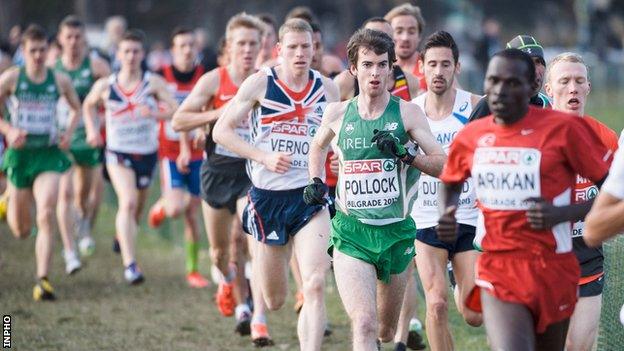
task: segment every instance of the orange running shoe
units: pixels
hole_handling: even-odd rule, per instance
[[[148,223],[150,227],[155,228],[159,227],[162,223],[166,217],[164,206],[162,206],[158,201],[157,203],[153,205],[149,212],[148,219]]]
[[[295,298],[294,309],[297,314],[299,314],[303,306],[304,300],[303,292],[301,291],[297,291]]]
[[[268,326],[264,323],[251,323],[251,335],[253,344],[257,347],[263,347],[275,345],[273,341],[270,337],[268,333]]]
[[[219,284],[217,292],[215,297],[216,303],[220,313],[225,317],[229,317],[234,315],[236,303],[234,298],[233,291],[233,283],[220,282]]]
[[[199,272],[195,271],[195,272],[188,273],[186,278],[187,280],[188,285],[193,288],[203,288],[208,287],[209,283]]]

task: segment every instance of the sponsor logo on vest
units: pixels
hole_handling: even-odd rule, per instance
[[[52,93],[55,92],[56,88],[54,85],[49,85],[46,90],[47,90],[48,93]]]
[[[291,135],[304,136],[308,136],[308,135],[312,137],[316,134],[317,128],[316,126],[311,126],[300,124],[282,123],[272,125],[271,133],[274,133]]]
[[[384,126],[384,128],[383,129],[387,131],[393,131],[397,129],[398,127],[398,123],[396,122],[387,122]]]
[[[20,85],[19,89],[22,90],[27,90],[28,86],[26,82],[22,82],[21,84],[20,82]]]
[[[86,69],[86,68],[82,70],[80,74],[81,74],[82,77],[86,78],[88,77],[90,73],[89,69]]]
[[[464,104],[460,106],[459,110],[460,112],[464,112],[467,108],[468,106],[468,102],[466,102],[468,101],[464,102]]]
[[[479,138],[478,143],[477,141],[478,146],[485,147],[493,146],[496,139],[496,138],[495,134],[491,133],[487,133],[489,134],[485,134]]]
[[[346,174],[354,174],[373,173],[377,173],[382,172],[382,164],[381,160],[364,160],[360,161],[345,161],[344,172]],[[385,161],[390,161],[389,159]]]
[[[345,127],[345,132],[347,135],[351,135],[352,134],[354,130],[354,126],[353,123],[347,123],[347,125]]]

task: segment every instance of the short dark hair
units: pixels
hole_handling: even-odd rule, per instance
[[[366,26],[367,24],[372,23],[385,23],[390,24],[390,22],[385,19],[384,18],[379,16],[375,16],[375,17],[368,18],[361,26],[361,28],[367,27]]]
[[[505,49],[494,54],[492,58],[497,57],[504,58],[510,60],[514,60],[519,61],[524,63],[527,69],[527,76],[528,82],[532,84],[536,78],[535,69],[535,65],[531,57],[526,53],[518,49],[513,48],[511,49]]]
[[[449,48],[452,52],[453,58],[457,65],[459,58],[459,51],[456,43],[454,39],[451,34],[445,31],[437,31],[427,37],[424,43],[422,52],[421,53],[421,59],[424,61],[425,54],[428,49],[439,47]]]
[[[26,29],[22,35],[21,42],[24,43],[29,40],[32,41],[48,41],[48,37],[44,29],[40,25],[36,24],[30,24]]]
[[[176,36],[186,34],[195,34],[194,30],[189,27],[181,26],[176,26],[172,31],[170,37],[170,41],[171,45],[173,45],[174,39]]]
[[[142,44],[144,44],[145,40],[145,36],[143,32],[139,30],[135,29],[128,29],[123,35],[121,39],[121,41],[133,41],[138,42]]]
[[[310,22],[310,25],[312,29],[313,33],[321,33],[321,29],[320,25],[316,22]]]
[[[285,21],[286,21],[293,18],[298,18],[304,20],[309,23],[318,22],[316,16],[310,8],[306,6],[297,6],[293,8],[286,14]]]
[[[84,23],[75,15],[68,15],[61,21],[58,28],[59,32],[60,32],[63,27],[77,28],[83,30],[85,27]]]
[[[364,47],[374,52],[375,54],[380,55],[384,53],[388,54],[389,63],[391,64],[395,62],[396,58],[393,39],[384,32],[368,29],[358,29],[351,37],[347,45],[347,55],[349,64],[357,65],[358,53],[360,47]]]
[[[275,18],[272,14],[268,13],[262,13],[255,16],[261,20],[261,21],[267,25],[272,27],[276,33],[277,31],[277,22]]]

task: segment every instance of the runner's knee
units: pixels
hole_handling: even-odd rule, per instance
[[[132,214],[134,215],[136,213],[138,206],[138,200],[135,198],[129,198],[127,199],[120,199],[119,202],[119,210],[122,212]]]
[[[27,224],[22,221],[17,221],[17,223],[9,223],[10,228],[15,238],[20,239],[24,239],[28,238],[30,234],[32,229],[31,225]]]
[[[215,246],[211,246],[209,252],[210,250],[210,255],[213,263],[219,267],[222,267],[227,266],[229,259],[228,251],[227,248],[224,248]]]
[[[54,208],[47,206],[43,207],[45,208],[39,208],[38,207],[36,216],[37,220],[37,223],[38,227],[45,227],[49,228],[52,226],[54,219],[55,213]]]
[[[286,295],[284,294],[274,294],[270,296],[265,296],[266,307],[270,310],[273,311],[280,309],[285,303],[286,299]]]
[[[306,301],[320,300],[323,296],[323,294],[325,283],[325,274],[322,272],[315,272],[308,276],[303,282],[303,290],[305,302]]]
[[[379,327],[380,329],[379,334],[379,338],[383,343],[389,342],[393,340],[396,333],[396,326],[387,325],[383,323],[381,323]]]
[[[426,302],[427,306],[427,314],[432,316],[433,319],[438,322],[442,322],[447,319],[448,311],[448,299],[440,294],[431,294],[434,296],[427,296]]]
[[[363,314],[356,314],[353,319],[353,330],[355,338],[363,338],[368,339],[377,337],[377,322],[374,316],[362,313]]]

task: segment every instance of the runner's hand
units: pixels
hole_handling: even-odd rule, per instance
[[[58,145],[61,150],[65,150],[69,149],[71,140],[71,137],[66,133],[62,133],[64,134],[61,134],[59,142],[59,145]]]
[[[439,219],[437,230],[438,238],[442,241],[450,244],[455,242],[457,237],[457,233],[458,227],[455,215],[458,206],[448,206],[445,210]]]
[[[206,134],[199,130],[196,130],[193,137],[192,141],[192,145],[194,149],[203,149],[205,148],[206,138]]]
[[[276,152],[272,153],[267,153],[262,160],[262,164],[267,167],[270,171],[282,174],[287,172],[291,166],[291,159],[290,155],[283,153]]]
[[[403,159],[407,154],[407,150],[391,132],[387,131],[380,131],[375,128],[371,142],[376,144],[377,148],[381,151],[387,154],[391,154],[399,159]]]
[[[21,129],[17,128],[11,128],[7,134],[6,139],[7,137],[7,142],[9,147],[14,148],[21,148],[24,144],[26,141],[27,132]]]
[[[561,208],[548,203],[545,199],[539,197],[529,198],[525,200],[533,203],[526,212],[527,221],[533,230],[543,230],[548,229],[559,223],[563,222]]]
[[[188,174],[190,171],[189,167],[191,156],[189,151],[185,148],[181,148],[180,152],[177,158],[176,159],[176,166],[179,172],[183,174]]]
[[[325,204],[325,197],[328,193],[328,187],[319,177],[314,177],[308,185],[304,188],[303,195],[304,202],[309,205],[321,205]]]
[[[99,147],[103,145],[103,142],[100,134],[96,132],[97,133],[90,134],[92,133],[87,132],[86,139],[86,141],[90,146],[95,147]]]
[[[330,168],[331,172],[335,175],[338,175],[339,173],[339,158],[337,154],[335,152],[330,158]]]

